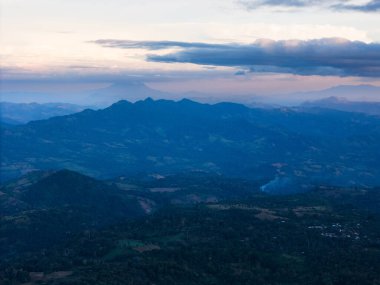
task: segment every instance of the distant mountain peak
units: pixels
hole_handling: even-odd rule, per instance
[[[141,100],[145,101],[144,98],[149,98],[153,100],[152,98],[164,98],[167,94],[158,90],[153,89],[141,82],[125,81],[127,82],[118,82],[104,88],[95,90],[91,93],[91,99],[94,100],[102,105],[111,103],[118,100],[123,100],[127,99],[129,101],[136,102]]]
[[[339,97],[331,96],[329,97],[312,101],[308,101],[302,104],[301,107],[312,108],[334,109],[340,111],[351,112],[364,113],[366,114],[380,116],[380,102],[356,101],[352,101],[345,98]]]
[[[82,106],[64,103],[47,103],[43,104],[37,103],[18,103],[0,102],[0,120],[7,123],[16,125],[17,124],[24,124],[33,121],[47,119],[52,117],[69,115],[75,113],[80,112],[85,109],[85,106]]]
[[[154,102],[154,100],[150,97],[148,97],[144,100],[142,101],[146,102]]]
[[[179,101],[178,102],[178,103],[185,104],[201,104],[197,102],[189,99],[188,98],[184,98]]]
[[[108,88],[120,88],[137,87],[146,87],[145,83],[144,83],[140,81],[136,81],[124,80],[126,81],[122,81],[116,82],[110,85]]]
[[[373,89],[377,89],[378,87],[373,85],[367,84],[351,85],[347,85],[348,84],[344,85],[339,85],[328,89],[338,89],[351,88],[355,88],[359,89],[362,88]]]
[[[353,102],[343,97],[329,96],[331,97],[328,97],[313,101],[306,101],[303,105],[313,104],[318,103],[322,103],[326,104],[331,103],[335,104],[340,103],[344,103]]]
[[[348,99],[343,97],[338,97],[333,96],[329,97],[323,100],[334,102],[349,102],[349,100]]]
[[[127,100],[120,100],[116,102],[111,105],[112,106],[120,106],[127,105],[131,105],[134,104]]]

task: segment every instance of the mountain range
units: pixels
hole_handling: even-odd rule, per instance
[[[109,178],[128,174],[149,173],[170,174],[187,171],[204,171],[257,180],[265,179],[270,180],[283,177],[304,184],[304,181],[320,181],[340,185],[375,185],[379,183],[379,170],[380,152],[378,146],[380,135],[380,118],[361,114],[319,109],[301,111],[285,108],[269,110],[249,108],[240,104],[222,103],[211,105],[198,103],[185,99],[177,102],[165,100],[155,100],[149,99],[134,103],[120,101],[107,108],[95,111],[87,109],[79,113],[31,122],[27,124],[10,128],[5,126],[1,131],[2,143],[2,163],[1,172],[3,181],[37,169],[55,169],[65,168],[81,172],[98,178]]]
[[[76,113],[81,111],[85,109],[85,107],[77,105],[65,103],[47,103],[43,104],[33,103],[20,103],[0,102],[0,118],[1,122],[13,125],[20,124],[24,124],[34,120],[38,120],[47,119],[51,117],[60,116]]]
[[[296,92],[279,95],[271,96],[262,96],[256,99],[259,102],[270,104],[275,104],[289,106],[297,106],[305,102],[310,101],[314,101],[324,99],[331,97],[343,98],[350,101],[367,102],[380,102],[380,87],[371,85],[340,85],[329,88],[315,91]]]
[[[321,108],[337,110],[349,112],[357,112],[366,114],[380,116],[380,102],[368,102],[350,101],[344,98],[333,97],[329,97],[324,99],[313,101],[309,101],[304,103],[299,107],[304,108]]]
[[[45,90],[40,92],[34,91],[1,91],[0,98],[2,102],[7,102],[23,104],[24,103],[31,103],[48,104],[52,103],[81,105],[85,106],[106,107],[119,100],[127,100],[133,102],[149,97],[154,98],[169,98],[173,99],[183,97],[179,94],[174,94],[153,89],[147,85],[139,81],[124,80],[119,82],[104,84],[106,86],[94,86],[90,88],[67,92],[63,87],[48,91]]]
[[[340,85],[325,89],[311,91],[271,94],[263,94],[251,92],[244,94],[236,94],[232,93],[220,94],[193,91],[183,92],[168,92],[157,90],[138,80],[125,80],[116,82],[89,87],[87,89],[67,92],[64,88],[60,87],[50,91],[45,90],[40,92],[27,90],[25,91],[1,91],[1,101],[16,103],[48,103],[57,102],[100,107],[104,108],[119,100],[125,100],[133,102],[142,100],[148,97],[156,99],[178,100],[184,98],[188,98],[199,102],[208,103],[232,102],[254,107],[261,107],[266,108],[276,106],[297,106],[307,101],[313,101],[333,97],[344,98],[351,101],[380,102],[380,87],[372,85]]]

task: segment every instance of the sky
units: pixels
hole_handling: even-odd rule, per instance
[[[188,92],[193,91],[217,94],[270,94],[316,90],[339,85],[352,85],[369,84],[380,86],[380,0],[328,0],[106,0],[0,0],[0,34],[1,90],[47,90],[52,92],[59,86],[69,91],[84,88],[93,88],[126,80],[141,81],[156,89],[172,92]]]

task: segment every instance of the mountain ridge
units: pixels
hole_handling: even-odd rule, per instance
[[[201,170],[217,172],[240,177],[274,178],[278,176],[311,176],[318,179],[332,179],[331,183],[355,183],[355,179],[360,179],[360,183],[375,183],[376,177],[374,168],[380,155],[375,142],[380,136],[379,119],[360,114],[321,109],[309,112],[286,108],[269,110],[249,108],[243,105],[232,103],[202,104],[188,100],[175,101],[147,99],[133,103],[126,101],[120,101],[107,108],[99,110],[87,110],[71,115],[32,122],[26,125],[2,129],[4,162],[1,173],[13,177],[23,169],[32,169],[66,168],[97,177],[113,177],[124,174],[132,174],[146,171],[170,173],[192,170]],[[362,168],[351,168],[357,162]],[[338,174],[333,174],[333,169],[339,169]],[[366,144],[365,148],[358,147]]]
[[[51,117],[67,115],[76,113],[82,111],[87,107],[78,105],[65,103],[22,103],[0,102],[0,116],[1,122],[6,122],[12,125],[23,124],[36,120],[41,120],[46,119]]]
[[[300,105],[301,108],[321,108],[337,110],[349,112],[354,112],[367,114],[372,115],[380,116],[380,102],[352,101],[346,99],[341,97],[329,97],[318,100],[314,101],[308,101]]]

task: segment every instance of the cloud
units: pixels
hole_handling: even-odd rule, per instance
[[[249,10],[251,10],[262,7],[297,7],[297,8],[301,7],[305,7],[318,5],[323,3],[325,1],[321,0],[239,0],[238,2]]]
[[[237,76],[242,76],[246,75],[246,71],[242,70],[238,70],[237,73],[236,71],[234,75]]]
[[[89,42],[92,43],[98,44],[104,47],[112,47],[130,49],[139,49],[156,50],[172,48],[201,48],[216,47],[221,46],[217,44],[211,44],[195,42],[189,42],[167,41],[139,41],[123,40],[105,39],[102,39]]]
[[[104,69],[104,67],[98,66],[82,65],[69,65],[68,68],[71,69],[100,69],[100,68]]]
[[[380,11],[380,0],[373,0],[365,4],[360,5],[356,5],[342,4],[342,3],[331,6],[333,8],[337,10],[351,10],[363,12],[375,12]]]
[[[246,8],[246,9],[251,10],[257,9],[263,7],[277,7],[284,8],[282,7],[295,8],[316,7],[320,7],[332,10],[341,11],[350,10],[354,11],[367,12],[375,12],[380,11],[380,0],[372,0],[363,4],[350,4],[350,2],[346,0],[337,0],[333,1],[321,0],[238,0],[238,3]]]
[[[165,54],[148,54],[146,60],[151,62],[172,63],[190,63],[198,65],[213,66],[233,67],[251,72],[257,72],[286,73],[302,75],[320,75],[376,77],[380,77],[380,43],[367,43],[336,38],[328,38],[305,41],[293,40],[274,41],[262,39],[250,44],[239,44],[233,43],[219,44],[159,41],[144,41],[100,40],[94,42],[107,47],[130,49],[130,48],[143,48],[147,50],[169,49],[179,47],[179,51],[172,51]]]

